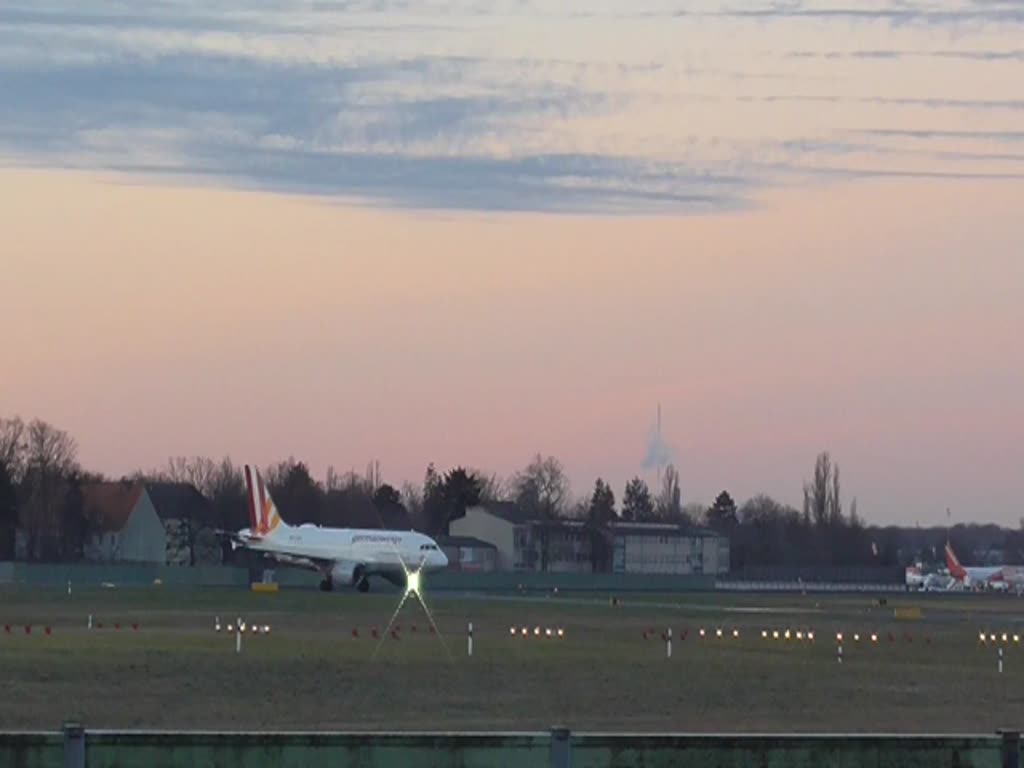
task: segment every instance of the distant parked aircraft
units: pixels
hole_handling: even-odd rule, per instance
[[[355,586],[361,593],[369,590],[369,577],[378,576],[398,585],[418,590],[420,574],[440,570],[448,566],[448,559],[431,537],[414,531],[371,529],[326,528],[310,524],[293,527],[283,521],[257,468],[246,464],[244,471],[249,503],[250,527],[237,532],[225,532],[234,547],[262,553],[283,564],[315,570],[321,574],[320,590],[331,591],[335,583]]]
[[[946,543],[945,550],[946,562],[952,577],[966,588],[983,587],[1000,590],[1007,590],[1014,587],[1018,592],[1024,589],[1024,567],[1003,565],[976,567],[965,567],[961,565],[950,543]]]
[[[945,569],[925,574],[920,564],[906,567],[906,584],[909,589],[921,591],[948,591],[956,582]]]

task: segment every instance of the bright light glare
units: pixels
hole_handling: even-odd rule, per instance
[[[409,571],[407,578],[407,585],[406,592],[419,594],[420,588],[420,572],[418,571]]]

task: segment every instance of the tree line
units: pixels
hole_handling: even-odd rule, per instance
[[[573,499],[566,470],[556,457],[538,455],[508,479],[463,465],[441,470],[428,463],[422,482],[393,485],[383,480],[378,463],[371,463],[364,472],[338,472],[330,466],[322,481],[314,478],[306,463],[291,457],[264,468],[264,477],[282,515],[292,526],[307,523],[337,527],[413,528],[434,535],[449,534],[451,522],[476,505],[513,504],[524,516],[539,521],[580,520],[589,535],[594,570],[610,570],[612,547],[610,529],[611,522],[657,522],[709,528],[729,538],[732,569],[765,566],[898,566],[918,561],[940,563],[947,535],[965,563],[975,551],[998,549],[1015,562],[1024,558],[1024,530],[977,525],[927,529],[866,526],[854,500],[844,506],[838,465],[825,451],[817,456],[810,479],[803,484],[803,506],[799,510],[760,493],[738,505],[726,489],[708,506],[683,502],[678,470],[669,464],[654,491],[640,476],[628,480],[619,504],[614,489],[600,477],[587,497]],[[64,431],[39,419],[0,418],[0,561],[15,557],[17,530],[22,532],[27,560],[62,561],[82,559],[86,540],[99,526],[82,498],[85,485],[109,478],[80,466],[76,441]],[[202,529],[238,530],[250,524],[242,469],[229,458],[193,457],[171,457],[163,467],[138,471],[120,481],[188,483],[206,499],[204,518],[179,521],[194,563],[196,542]],[[540,526],[540,568],[547,569],[552,527]]]

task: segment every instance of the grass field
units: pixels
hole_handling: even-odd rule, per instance
[[[615,608],[604,594],[525,597],[427,596],[440,634],[431,634],[422,607],[410,599],[397,617],[398,639],[382,634],[398,602],[397,595],[288,591],[267,595],[227,589],[183,590],[148,587],[73,592],[22,588],[1,590],[0,630],[0,729],[54,728],[67,718],[79,718],[91,728],[501,730],[543,729],[559,723],[577,730],[731,732],[768,731],[987,732],[1024,723],[1024,643],[1014,645],[1013,632],[1024,632],[1024,600],[1006,596],[895,596],[882,608],[872,596],[700,594],[628,596]],[[269,636],[245,636],[241,655],[235,653],[234,636],[214,632],[214,617],[271,625]],[[978,643],[981,631],[1009,634],[1003,675],[998,673],[996,645]],[[562,640],[509,635],[511,626],[564,628]],[[895,620],[894,607],[920,606],[923,619]],[[660,632],[673,627],[673,657],[667,660]],[[763,639],[760,633],[789,628],[791,641]],[[474,656],[467,658],[466,624],[474,624]],[[836,632],[844,633],[844,664],[836,662]],[[814,642],[796,641],[796,632],[814,631]],[[86,629],[89,613],[103,629]],[[370,637],[375,626],[383,640]]]

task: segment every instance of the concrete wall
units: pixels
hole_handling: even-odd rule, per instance
[[[0,583],[56,587],[64,587],[70,579],[73,585],[93,587],[108,583],[120,587],[152,585],[158,580],[167,586],[208,587],[248,587],[252,580],[260,580],[246,568],[226,566],[204,566],[190,567],[135,564],[56,564],[0,563]],[[611,593],[713,590],[715,585],[714,575],[691,575],[685,576],[617,574],[519,572],[472,572],[444,571],[428,575],[425,588],[434,591],[492,592],[539,591],[593,591]],[[274,580],[283,587],[315,588],[320,580],[316,573],[295,568],[275,568]],[[373,578],[370,589],[377,591],[398,589],[383,581]]]
[[[197,765],[215,765],[219,768],[319,767],[401,768],[513,765],[529,768],[640,768],[644,766],[690,766],[694,768],[720,768],[753,765],[769,768],[818,768],[822,766],[928,768],[955,766],[962,768],[1019,768],[1021,754],[1018,734],[965,736],[783,735],[638,735],[572,734],[559,728],[547,733],[429,733],[425,734],[285,733],[88,732],[70,728],[63,734],[0,734],[0,764],[30,768],[113,768],[117,766],[146,766],[150,768],[186,768]]]
[[[750,566],[732,570],[727,578],[732,581],[756,581],[775,582],[792,581],[844,583],[890,583],[905,585],[905,571],[903,567],[867,566],[801,566],[781,565],[779,566]]]
[[[537,591],[550,591],[556,588],[561,591],[601,592],[608,593],[693,591],[714,589],[714,576],[691,575],[687,576],[591,573],[559,573],[532,571],[469,574],[446,572],[432,574],[427,578],[426,588],[435,591],[481,591],[490,592]]]

